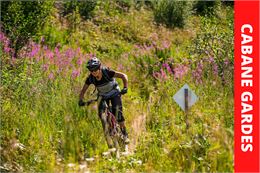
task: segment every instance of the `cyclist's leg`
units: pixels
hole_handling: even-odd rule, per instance
[[[113,143],[111,138],[109,134],[108,123],[107,125],[106,117],[105,106],[103,101],[100,101],[99,105],[98,106],[98,114],[101,121],[105,137],[105,138],[107,142],[108,147],[111,148],[113,147]]]
[[[98,113],[100,120],[101,120],[103,129],[105,128],[105,121],[103,121],[102,116],[105,112],[105,107],[103,101],[101,100],[98,106]]]
[[[115,115],[120,126],[120,128],[124,136],[128,137],[128,134],[126,129],[124,115],[123,117],[122,102],[121,95],[118,95],[116,96],[112,98],[111,97],[112,109],[112,113]]]

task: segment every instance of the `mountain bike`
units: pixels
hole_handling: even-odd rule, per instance
[[[95,102],[96,102],[99,104],[101,104],[103,110],[102,111],[101,117],[100,117],[104,133],[106,141],[108,145],[109,149],[109,153],[116,153],[116,157],[119,158],[120,156],[120,151],[125,151],[125,153],[128,152],[128,146],[124,141],[124,136],[122,132],[119,124],[117,121],[116,117],[112,112],[112,106],[110,102],[109,105],[108,105],[105,98],[102,98],[102,96],[99,96],[95,99],[87,101],[85,105],[89,106],[91,104]]]

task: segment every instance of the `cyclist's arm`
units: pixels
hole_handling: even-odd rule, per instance
[[[79,100],[83,100],[84,99],[84,95],[89,86],[88,84],[84,84],[84,85],[80,93]]]
[[[114,77],[119,78],[121,78],[123,82],[124,86],[124,88],[127,88],[128,86],[128,78],[126,74],[119,72],[115,71]]]

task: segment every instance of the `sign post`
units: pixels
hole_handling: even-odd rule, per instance
[[[186,87],[184,90],[185,105],[185,113],[186,125],[186,129],[190,128],[189,127],[188,118],[188,107],[189,109],[188,104],[189,104],[188,99],[188,90]]]
[[[186,128],[188,129],[189,128],[188,119],[189,108],[198,100],[198,97],[196,95],[190,88],[186,83],[173,97],[173,98],[175,101],[181,108],[185,113]]]

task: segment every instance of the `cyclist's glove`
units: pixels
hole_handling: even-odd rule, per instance
[[[82,100],[79,100],[78,105],[80,106],[84,106],[85,104],[86,103]]]
[[[122,89],[121,92],[122,95],[127,93],[127,89],[128,90],[126,87]]]

